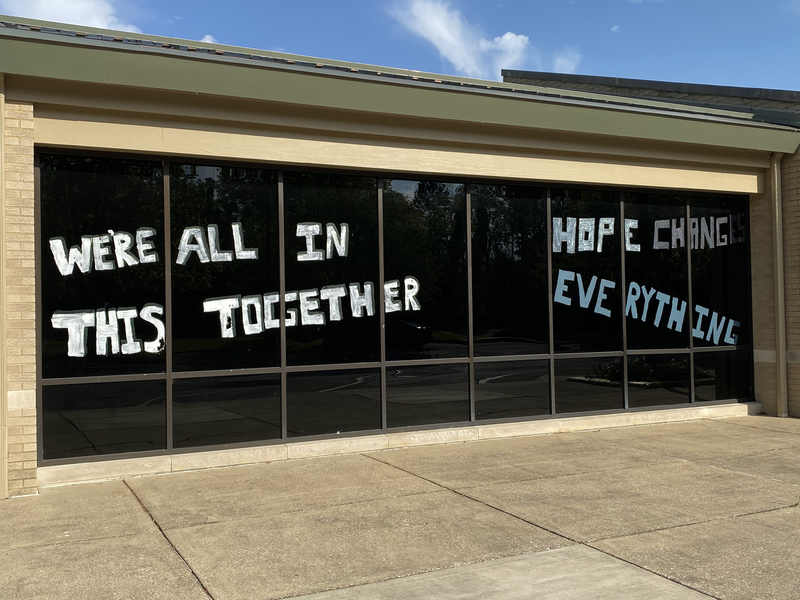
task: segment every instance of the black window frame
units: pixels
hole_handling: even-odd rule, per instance
[[[264,163],[107,152],[77,151],[68,149],[36,147],[35,152],[35,229],[37,349],[36,375],[38,463],[42,466],[134,457],[156,456],[228,448],[242,448],[306,440],[329,439],[331,434],[297,437],[287,435],[287,374],[294,373],[341,370],[381,369],[381,429],[342,432],[335,437],[357,436],[373,433],[455,427],[469,425],[538,420],[564,416],[557,409],[555,366],[557,361],[587,358],[619,359],[623,366],[623,408],[570,415],[612,413],[628,410],[628,355],[652,355],[688,354],[690,362],[690,401],[679,406],[689,406],[697,403],[694,381],[694,358],[697,353],[746,351],[749,358],[749,396],[715,401],[721,403],[752,400],[754,384],[752,345],[696,347],[690,335],[688,348],[628,349],[626,330],[625,307],[627,290],[624,240],[620,245],[620,279],[622,350],[608,352],[560,353],[554,352],[553,304],[554,289],[552,239],[551,190],[566,188],[616,192],[619,202],[618,234],[625,217],[625,193],[654,193],[652,189],[582,185],[566,185],[539,181],[508,181],[450,176],[434,178],[417,173],[365,173],[377,181],[379,283],[376,287],[376,310],[380,325],[380,359],[372,362],[327,364],[287,365],[285,318],[280,321],[280,365],[273,367],[230,369],[207,371],[173,371],[171,328],[172,299],[171,260],[165,261],[165,320],[167,332],[166,372],[131,375],[103,376],[45,379],[42,375],[42,296],[41,273],[43,256],[41,234],[41,193],[39,160],[40,154],[62,154],[91,157],[161,161],[164,166],[164,244],[169,257],[175,241],[170,239],[170,162],[202,165],[276,170],[278,174],[278,209],[280,300],[278,304],[281,316],[286,314],[286,253],[283,176],[286,171],[365,176],[363,171],[312,167],[287,167]],[[463,184],[466,194],[468,354],[462,358],[387,360],[384,303],[384,241],[383,182],[385,178]],[[516,355],[474,356],[473,325],[472,204],[470,187],[472,183],[482,185],[507,185],[546,188],[549,352]],[[164,380],[166,384],[166,446],[164,450],[52,459],[43,459],[42,388],[49,386],[93,383]],[[172,381],[191,378],[246,376],[278,373],[281,383],[281,437],[274,439],[176,449],[173,442]],[[387,427],[386,386],[387,372],[396,367],[468,364],[469,420],[394,428]],[[546,415],[492,419],[477,419],[475,405],[475,364],[494,362],[510,363],[540,360],[549,362],[550,413]],[[688,229],[691,208],[688,198],[731,198],[741,200],[745,207],[745,224],[750,231],[748,196],[727,193],[707,194],[674,191],[686,198],[686,221]],[[750,235],[746,235],[746,278],[748,340],[752,340],[752,305],[750,255]],[[688,307],[692,307],[692,251],[687,240]],[[687,327],[694,328],[692,311],[688,310]],[[671,404],[662,408],[674,408],[679,405]]]

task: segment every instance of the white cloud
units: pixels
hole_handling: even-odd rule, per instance
[[[620,33],[621,29],[622,28],[618,25],[616,25],[612,27],[611,30],[613,33]]]
[[[218,43],[218,42],[215,37],[209,34],[206,34],[200,41],[199,39],[200,42],[209,43]]]
[[[529,41],[528,36],[506,32],[503,36],[497,37],[490,41],[484,39],[480,39],[478,47],[483,54],[484,59],[491,57],[492,65],[492,73],[499,75],[502,69],[519,69],[524,65]]]
[[[133,25],[121,22],[115,15],[116,9],[109,0],[0,0],[0,11],[8,15],[94,27],[141,33],[140,29]]]
[[[404,8],[398,8],[391,11],[393,16],[411,31],[434,45],[442,57],[451,63],[458,72],[469,77],[485,78],[490,77],[499,79],[501,68],[520,68],[525,64],[529,41],[527,36],[508,32],[491,40],[485,39],[478,28],[467,21],[458,10],[451,9],[448,3],[437,0],[409,0]]]
[[[450,62],[458,72],[469,77],[500,79],[502,69],[522,69],[528,64],[536,70],[541,70],[544,62],[539,51],[530,45],[529,36],[508,32],[491,40],[485,38],[478,27],[469,23],[460,12],[441,0],[406,0],[404,7],[391,10],[391,14],[409,30],[433,44],[443,58]],[[552,71],[570,73],[577,69],[581,56],[577,47],[567,47],[552,54]]]
[[[553,53],[553,71],[559,73],[574,73],[577,68],[581,58],[578,47],[566,47]]]

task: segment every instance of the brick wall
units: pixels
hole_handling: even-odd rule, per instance
[[[786,302],[786,325],[788,364],[788,381],[789,415],[800,417],[800,156],[793,155],[782,159],[782,189]]]
[[[33,104],[6,98],[3,128],[4,130],[5,207],[3,218],[5,246],[3,252],[6,301],[6,338],[3,345],[6,374],[7,405],[8,493],[12,496],[37,493],[36,374],[34,193]]]
[[[776,358],[774,272],[773,267],[772,201],[771,193],[756,195],[750,197],[750,222],[751,276],[753,312],[754,382],[756,399],[763,403],[764,411],[770,414],[777,414],[777,381]]]

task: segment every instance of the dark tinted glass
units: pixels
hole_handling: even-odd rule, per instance
[[[285,172],[284,176],[287,310],[287,360],[289,365],[379,361],[380,357],[380,316],[377,199],[377,181],[371,178]]]
[[[678,355],[628,355],[628,391],[629,407],[639,407],[686,403],[690,402],[690,378],[689,357],[688,353]]]
[[[581,352],[622,350],[621,303],[621,265],[620,252],[621,226],[619,222],[619,194],[614,192],[554,189],[551,193],[552,203],[553,301],[555,352]]]
[[[625,194],[625,236],[628,240],[625,257],[627,295],[626,302],[628,349],[673,348],[688,348],[690,331],[690,309],[688,305],[688,283],[687,242],[689,232],[686,222],[686,199],[681,196],[657,194]]]
[[[692,333],[695,346],[713,346],[746,345],[750,340],[750,299],[749,286],[747,198],[691,198],[690,223],[692,250],[692,277],[694,312],[693,316],[695,326]]]
[[[731,399],[747,399],[752,396],[751,381],[751,352],[748,348],[739,350],[723,352],[699,352],[694,354],[695,370],[695,401],[709,401]]]
[[[387,180],[383,196],[384,216],[384,246],[386,286],[386,340],[388,360],[466,357],[468,352],[467,343],[468,316],[467,305],[466,242],[467,231],[464,186],[447,183]]]
[[[549,344],[547,281],[546,190],[541,188],[477,185],[471,186],[474,341],[474,356],[535,354],[548,352]]]
[[[181,379],[173,381],[173,414],[174,444],[175,448],[234,443],[281,438],[280,383],[280,374],[251,376]]]
[[[41,176],[42,369],[44,378],[162,372],[165,368],[164,328],[164,265],[163,176],[161,162],[42,154],[40,158]]]
[[[381,429],[380,373],[379,369],[360,369],[362,370],[320,371],[309,373],[288,373],[287,378],[287,412],[289,437],[325,434],[333,434],[360,430]]]
[[[550,414],[550,382],[548,361],[519,361],[515,362],[475,363],[475,398],[477,419],[493,419]]]
[[[412,367],[387,367],[387,427],[398,427],[462,421],[468,421],[470,416],[469,399],[468,365],[439,365]]]
[[[158,381],[48,386],[42,387],[43,459],[50,459],[166,449],[166,381]]]
[[[276,322],[278,312],[270,302],[270,296],[279,290],[277,208],[277,176],[272,170],[172,164],[170,181],[171,209],[173,353],[174,370],[181,371],[274,366],[279,365],[279,329]]]
[[[556,413],[562,413],[611,409],[620,409],[624,407],[623,391],[623,367],[622,357],[555,360],[555,401]]]

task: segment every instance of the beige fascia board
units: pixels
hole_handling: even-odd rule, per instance
[[[128,152],[212,159],[235,160],[291,166],[308,166],[365,171],[388,174],[409,173],[427,176],[470,177],[534,182],[538,181],[738,193],[757,193],[764,188],[764,174],[762,169],[736,169],[724,170],[677,164],[647,164],[577,157],[567,158],[501,151],[492,152],[467,149],[426,147],[326,138],[296,137],[271,133],[235,133],[215,131],[205,127],[188,128],[58,119],[36,116],[35,144],[45,146],[89,150]]]
[[[9,76],[8,95],[36,103],[38,115],[67,120],[106,121],[165,126],[198,127],[249,133],[260,128],[298,136],[344,136],[391,143],[395,141],[420,145],[449,145],[460,148],[510,149],[514,151],[574,154],[599,157],[620,157],[624,160],[677,161],[701,165],[767,169],[769,165],[769,153],[740,149],[669,143],[614,137],[474,124],[469,126],[451,121],[358,113],[351,111],[312,109],[300,106],[155,91],[145,92],[110,86],[56,82],[40,78]]]
[[[456,86],[418,85],[341,74],[320,69],[303,70],[234,61],[205,60],[190,56],[167,55],[141,46],[110,48],[92,47],[87,40],[66,43],[55,35],[51,41],[4,35],[0,36],[0,66],[7,73],[122,86],[127,88],[160,89],[352,111],[492,125],[581,133],[647,140],[739,148],[761,151],[794,152],[800,142],[800,132],[793,129],[730,119],[582,101],[561,100],[503,92],[494,95]]]

